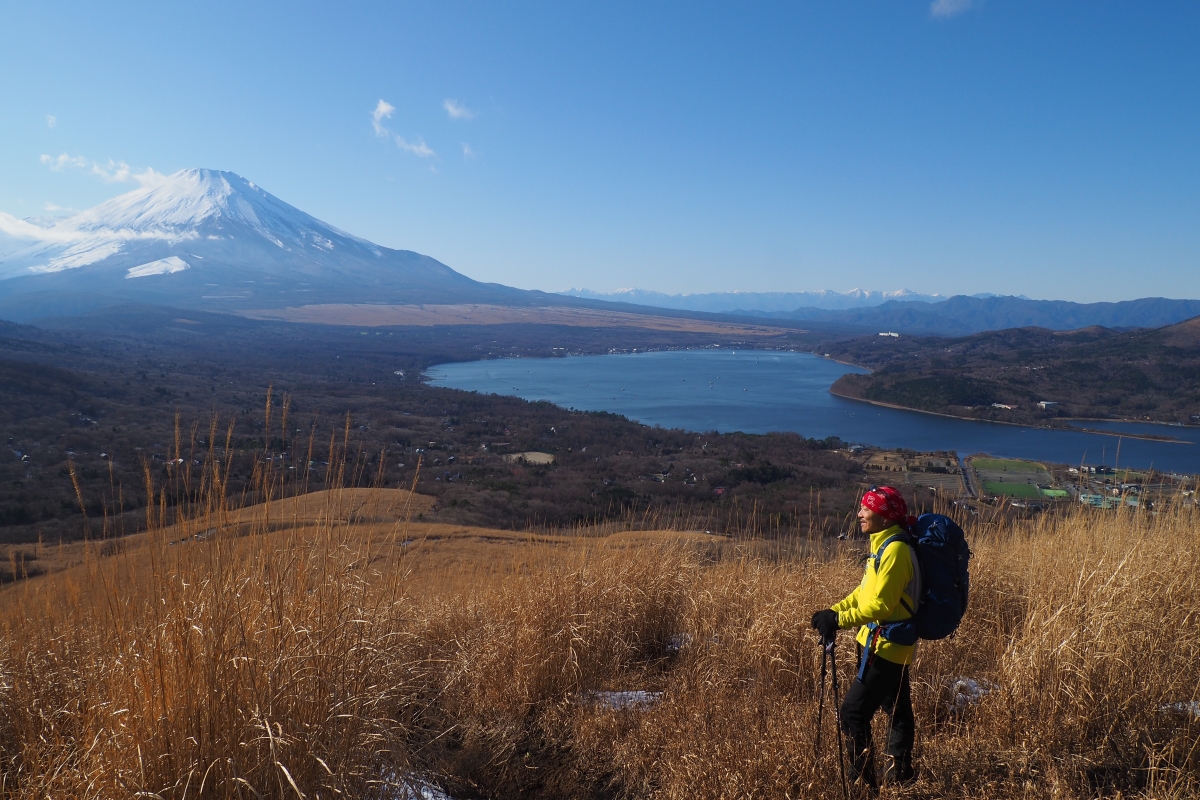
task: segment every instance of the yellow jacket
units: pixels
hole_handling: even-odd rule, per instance
[[[875,558],[868,557],[863,578],[858,587],[848,596],[831,608],[838,613],[839,628],[861,627],[857,636],[858,643],[866,648],[870,634],[867,624],[874,621],[881,623],[904,621],[913,616],[908,609],[916,609],[916,603],[911,593],[919,595],[919,578],[915,568],[912,548],[906,543],[897,541],[888,545],[882,555],[876,570]],[[903,645],[888,641],[881,634],[874,649],[877,655],[896,664],[910,664],[916,645]],[[870,535],[870,553],[875,554],[886,539],[902,532],[898,525]]]

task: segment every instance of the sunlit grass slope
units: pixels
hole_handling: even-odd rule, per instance
[[[533,535],[413,522],[422,498],[385,490],[334,491],[233,512],[211,496],[189,508],[190,522],[154,527],[143,543],[50,576],[17,583],[0,593],[1,795],[14,798],[407,797],[400,784],[420,776],[460,797],[840,798],[831,714],[816,753],[819,654],[807,618],[855,585],[862,567],[857,543],[735,541],[685,531],[583,531]],[[920,781],[895,797],[1191,797],[1200,789],[1200,720],[1188,704],[1198,698],[1200,647],[1195,617],[1200,601],[1194,510],[1085,512],[1008,526],[975,526],[971,612],[955,639],[921,645],[915,675]],[[616,709],[600,691],[660,691],[656,702]],[[839,652],[842,690],[851,679],[852,644],[845,632]],[[988,691],[975,702],[952,689],[961,677]],[[220,470],[214,468],[207,491],[219,498]]]

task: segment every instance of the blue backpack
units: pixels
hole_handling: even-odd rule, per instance
[[[944,515],[928,513],[919,517],[911,531],[889,537],[872,557],[878,570],[883,551],[894,541],[903,541],[912,547],[919,566],[921,589],[915,613],[911,620],[877,626],[888,639],[899,644],[914,644],[917,639],[937,640],[947,637],[957,629],[967,609],[969,590],[968,564],[971,554],[962,529],[952,520]]]

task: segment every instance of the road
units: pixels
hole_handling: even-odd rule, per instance
[[[956,454],[962,475],[963,479],[963,483],[969,497],[973,499],[978,499],[978,493],[975,488],[971,474],[966,465],[962,457]]]

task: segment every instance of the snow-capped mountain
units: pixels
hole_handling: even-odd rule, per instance
[[[739,291],[689,294],[671,294],[633,288],[622,289],[609,293],[573,288],[559,293],[567,296],[684,310],[723,313],[743,311],[756,312],[776,312],[791,311],[801,308],[815,308],[829,310],[840,310],[880,305],[891,300],[904,301],[938,302],[948,298],[943,294],[922,294],[905,289],[891,292],[858,289],[842,292],[827,290],[800,292],[743,292]]]
[[[476,282],[425,255],[381,247],[314,218],[234,173],[189,168],[72,216],[56,220],[22,220],[0,213],[0,234],[6,235],[7,246],[0,249],[0,297],[72,293],[190,308],[229,309],[264,308],[332,302],[411,302],[518,301],[527,293],[501,286]]]

